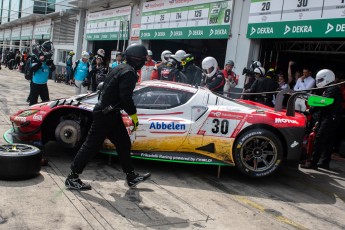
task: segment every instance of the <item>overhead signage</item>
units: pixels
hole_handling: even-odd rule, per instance
[[[247,32],[247,37],[250,38],[339,38],[345,37],[345,0],[293,0],[289,1],[273,0],[252,0],[251,5],[249,22]],[[277,4],[281,4],[280,14],[279,12]]]
[[[254,38],[328,38],[338,38],[345,37],[345,19],[326,19],[324,20],[309,20],[293,22],[260,23],[250,24],[249,23],[248,28],[247,37]]]
[[[343,0],[325,0],[324,2],[323,13],[322,18],[345,18],[345,1]]]
[[[233,2],[232,0],[223,1],[217,0],[185,0],[181,1],[163,0],[157,0],[155,1],[147,2],[143,4],[141,23],[140,38],[144,40],[173,39],[225,39],[229,37],[232,14]]]
[[[39,22],[37,22],[35,23],[34,32],[34,38],[37,39],[50,39],[51,31],[51,27],[52,27],[51,23],[51,19],[50,19]]]
[[[287,1],[284,1],[284,3],[282,15],[282,21],[290,21],[303,20],[320,19],[322,14],[322,10],[323,2],[325,0],[291,0]]]
[[[27,24],[29,25],[23,25],[21,29],[21,40],[31,40],[32,38],[33,29],[33,25],[31,24]]]
[[[131,6],[124,6],[126,7],[119,8],[103,11],[93,13],[89,13],[87,17],[86,36],[86,40],[111,40],[124,39],[128,39],[128,28],[130,24]]]
[[[281,20],[281,16],[282,8],[284,0],[276,0],[274,1],[252,1],[250,9],[250,12],[249,23],[272,22],[279,21]]]
[[[17,27],[14,27],[12,30],[11,36],[11,40],[20,40],[21,32],[21,26]]]

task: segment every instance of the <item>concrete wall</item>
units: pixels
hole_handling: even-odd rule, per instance
[[[256,60],[259,56],[260,40],[251,40],[246,38],[249,15],[250,6],[251,0],[235,0],[234,5],[232,19],[231,36],[228,42],[227,48],[226,57],[225,61],[230,59],[234,61],[235,65],[234,72],[240,76],[239,82],[236,88],[243,88],[245,78],[242,75],[242,71],[244,67],[248,67],[252,60]]]

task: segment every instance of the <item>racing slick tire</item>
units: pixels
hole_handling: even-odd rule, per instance
[[[63,121],[59,123],[55,130],[55,137],[58,143],[62,145],[63,147],[68,148],[73,148],[77,146],[81,139],[81,127],[79,123],[73,120],[63,120]]]
[[[22,144],[5,144],[0,146],[0,180],[22,180],[32,178],[40,174],[41,167],[41,163],[42,155],[41,150],[36,147],[30,145]]]
[[[253,129],[245,132],[239,136],[234,145],[233,152],[233,157],[236,167],[244,174],[251,177],[257,178],[266,176],[271,174],[276,171],[281,164],[283,159],[283,148],[281,142],[277,136],[272,132],[268,130],[262,129]]]

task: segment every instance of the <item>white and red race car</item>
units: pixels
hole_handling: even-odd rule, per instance
[[[137,85],[133,98],[136,105],[140,124],[136,132],[130,132],[132,123],[127,114],[123,113],[123,118],[132,141],[132,157],[137,158],[173,162],[216,165],[234,165],[243,173],[252,177],[262,177],[273,173],[285,161],[291,161],[297,164],[301,155],[306,123],[306,119],[304,115],[297,113],[287,116],[287,110],[276,111],[272,108],[254,102],[243,100],[234,100],[218,95],[203,87],[194,87],[184,84],[162,81],[146,81]],[[32,106],[27,109],[19,111],[10,117],[13,125],[12,129],[5,133],[5,139],[9,142],[23,142],[43,145],[49,141],[56,141],[65,147],[72,148],[78,147],[84,141],[92,121],[91,113],[95,104],[98,100],[98,93],[82,95],[66,99],[61,99]],[[101,152],[116,153],[114,146],[106,139]]]

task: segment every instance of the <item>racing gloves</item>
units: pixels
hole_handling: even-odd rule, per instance
[[[138,119],[137,114],[131,114],[133,115],[129,115],[132,120],[134,128],[133,126],[133,129],[131,130],[132,132],[136,131],[139,124],[139,123]]]

